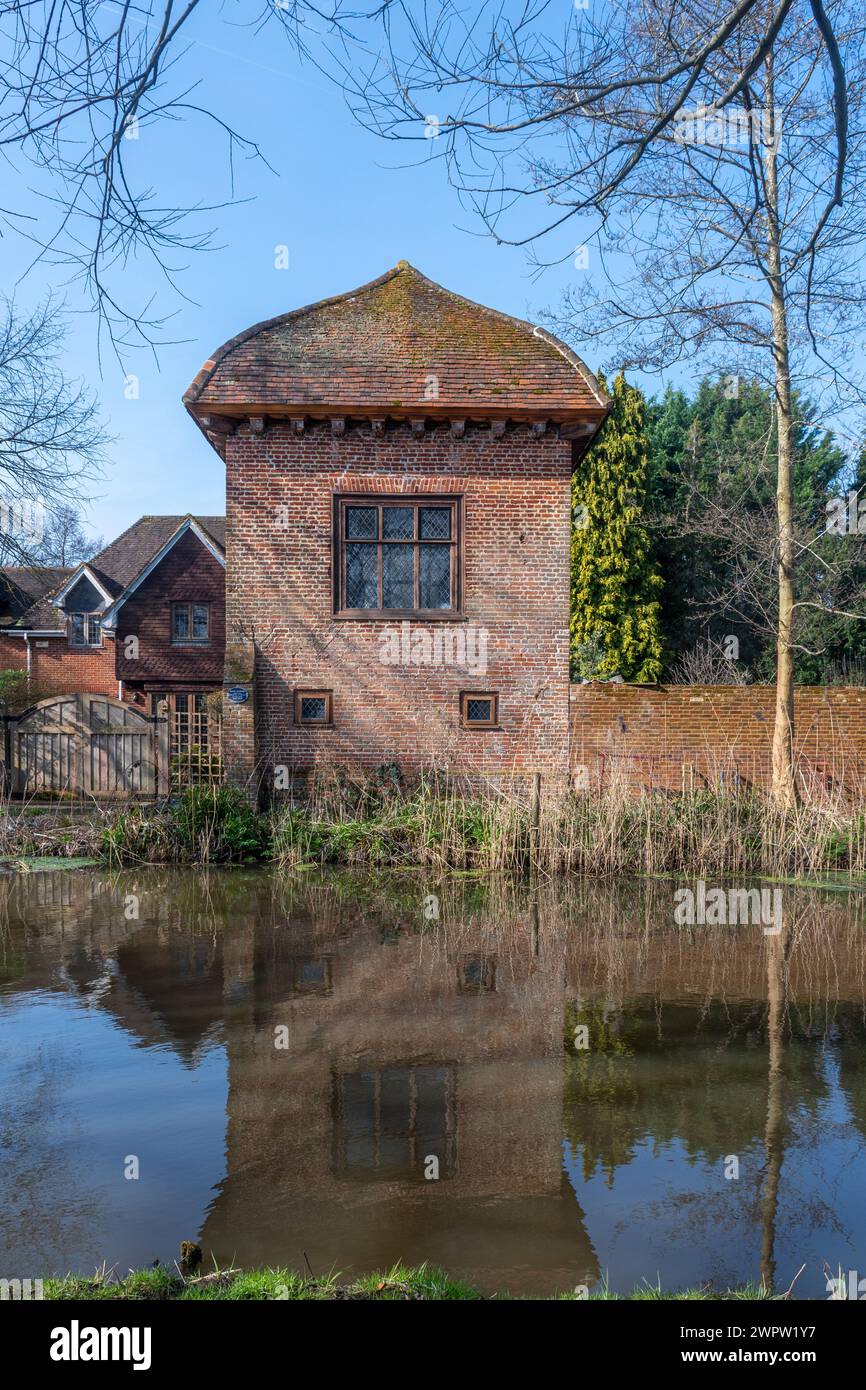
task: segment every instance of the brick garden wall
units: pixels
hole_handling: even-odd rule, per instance
[[[722,781],[767,785],[770,774],[775,691],[771,686],[726,687],[640,686],[596,682],[571,687],[571,775],[588,776],[591,786],[604,779],[621,778],[631,785],[680,789],[685,779],[699,785],[719,785]],[[862,785],[866,780],[866,688],[798,687],[795,698],[796,756],[801,785]]]
[[[500,436],[468,424],[464,438],[455,438],[445,425],[416,435],[404,424],[375,437],[368,425],[335,438],[327,421],[295,434],[288,423],[271,424],[259,435],[244,425],[227,440],[227,625],[229,633],[255,635],[257,718],[260,754],[265,763],[284,764],[296,772],[336,763],[374,767],[392,759],[408,768],[434,763],[466,773],[566,769],[568,740],[568,610],[571,444],[550,433],[536,438],[522,425]],[[332,556],[332,494],[336,493],[463,494],[465,619],[488,632],[487,674],[474,676],[456,667],[383,664],[383,631],[399,625],[390,619],[337,620],[333,613]],[[499,691],[501,728],[482,732],[460,728],[459,693],[464,689]],[[294,688],[333,689],[334,726],[314,729],[293,724]],[[227,761],[243,764],[243,754],[234,759],[229,721],[224,729]],[[420,622],[431,632],[445,624]]]

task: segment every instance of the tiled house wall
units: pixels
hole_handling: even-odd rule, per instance
[[[226,441],[228,542],[227,624],[230,634],[255,638],[259,754],[264,768],[285,763],[293,772],[336,763],[374,767],[392,759],[409,769],[432,764],[465,773],[521,773],[538,768],[565,772],[568,746],[568,631],[571,444],[550,432],[535,437],[528,426],[511,427],[502,437],[468,424],[464,438],[454,437],[446,424],[415,435],[406,423],[375,437],[368,425],[335,438],[327,421],[295,434],[288,423],[272,423],[259,435],[244,425]],[[391,619],[339,620],[333,614],[332,535],[333,495],[340,492],[415,495],[422,493],[463,495],[464,621],[487,633],[487,673],[446,666],[385,664],[383,634],[400,626]],[[501,728],[483,731],[461,728],[458,694],[465,689],[499,692]],[[293,690],[299,687],[333,689],[334,726],[315,729],[293,723]],[[224,751],[235,781],[243,781],[244,753],[232,750],[231,721],[226,720]],[[444,624],[423,620],[418,625],[431,632]]]
[[[187,532],[174,546],[161,563],[119,610],[117,625],[117,676],[132,686],[145,682],[161,684],[176,683],[209,689],[222,686],[225,643],[225,569],[193,533]],[[208,643],[173,644],[171,638],[171,606],[173,602],[206,603],[210,605],[210,637]],[[125,638],[138,636],[138,658],[128,655]]]

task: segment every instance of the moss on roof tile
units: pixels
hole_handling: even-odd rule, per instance
[[[253,405],[265,410],[270,406],[344,410],[411,409],[429,401],[424,389],[429,375],[438,377],[437,409],[443,412],[470,402],[475,413],[488,402],[498,410],[541,407],[560,419],[605,409],[607,399],[592,374],[569,348],[533,325],[470,301],[429,280],[405,261],[391,271],[357,290],[301,308],[250,328],[225,344],[205,364],[183,399],[197,414]]]

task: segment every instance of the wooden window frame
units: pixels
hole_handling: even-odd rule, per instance
[[[461,726],[465,729],[476,731],[485,731],[499,728],[499,692],[491,691],[468,690],[460,692],[460,714]],[[468,720],[468,702],[475,699],[492,701],[492,717],[490,721]]]
[[[100,614],[75,611],[68,614],[69,622],[68,644],[78,650],[93,650],[102,648],[103,642]],[[85,640],[79,642],[74,639],[74,620],[77,616],[83,620]],[[98,641],[90,641],[90,630],[92,622],[97,625]]]
[[[360,1183],[424,1181],[425,1145],[438,1143],[441,1148],[439,1181],[446,1181],[456,1176],[458,1171],[458,1064],[452,1061],[411,1061],[397,1064],[375,1063],[353,1072],[335,1069],[332,1074],[332,1170],[346,1180]],[[349,1159],[346,1095],[347,1083],[366,1075],[370,1079],[372,1091],[368,1133],[373,1146],[369,1163],[353,1162]],[[442,1132],[431,1137],[422,1130],[419,1134],[417,1099],[419,1078],[430,1072],[441,1072],[443,1076]],[[405,1112],[405,1125],[397,1130],[383,1126],[381,1108],[381,1090],[383,1079],[394,1072],[406,1077],[409,1093],[409,1103]],[[382,1138],[393,1143],[398,1140],[405,1145],[405,1161],[395,1165],[382,1155]]]
[[[329,955],[315,956],[294,957],[291,962],[292,972],[292,993],[307,995],[316,994],[331,994],[333,990],[332,967],[332,959]],[[323,967],[323,978],[321,983],[311,983],[303,981],[303,969],[304,965],[320,963]]]
[[[401,494],[333,493],[332,541],[333,615],[337,620],[372,621],[398,619],[428,622],[459,621],[464,619],[463,602],[463,494]],[[452,514],[451,537],[449,541],[425,542],[449,547],[451,552],[451,584],[452,606],[447,609],[393,608],[352,609],[345,606],[345,565],[346,545],[344,516],[347,506],[374,506],[378,509],[377,539],[350,543],[374,545],[378,552],[378,594],[382,594],[382,547],[389,545],[420,545],[418,513],[420,508],[428,506],[448,506]],[[414,541],[383,539],[382,534],[382,508],[396,505],[409,506],[415,510]],[[417,596],[418,570],[415,566],[415,583]]]
[[[462,994],[479,995],[497,992],[498,959],[497,955],[481,951],[462,954],[458,961],[458,992]],[[470,981],[467,977],[467,971],[474,962],[479,962],[481,967],[479,981]]]
[[[191,646],[202,647],[211,644],[211,602],[202,600],[192,600],[188,601],[172,601],[170,607],[170,640],[172,646]],[[204,608],[207,613],[208,635],[203,638],[197,638],[192,635],[193,629],[193,611],[195,607]],[[182,608],[187,610],[189,636],[180,638],[175,636],[175,611]]]
[[[319,688],[315,689],[306,688],[294,690],[294,723],[306,727],[330,727],[333,723],[333,690]],[[302,717],[302,701],[309,698],[324,699],[326,703],[326,717],[322,719],[311,719]]]

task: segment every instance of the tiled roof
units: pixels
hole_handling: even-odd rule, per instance
[[[90,569],[113,598],[117,598],[151,561],[187,518],[183,516],[146,516],[141,518],[87,563]],[[13,624],[20,628],[58,629],[62,624],[62,618],[51,600],[75,571],[71,569],[51,571],[56,577],[55,582],[43,590],[35,603],[20,612]],[[196,522],[223,552],[225,547],[225,517],[194,517]]]
[[[61,587],[67,578],[74,572],[70,567],[15,566],[0,567],[0,626],[5,626],[14,622],[33,606],[39,599]]]
[[[116,598],[137,577],[187,518],[183,516],[143,516],[89,562],[90,568]],[[225,546],[225,517],[194,517],[198,524],[223,551]]]
[[[597,381],[572,350],[538,327],[472,302],[437,285],[404,261],[386,274],[357,290],[301,308],[257,325],[229,341],[206,362],[183,398],[192,413],[242,414],[243,407],[287,413],[371,413],[410,416],[445,414],[516,416],[566,421],[605,414],[608,402]]]

